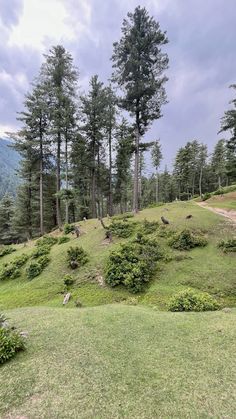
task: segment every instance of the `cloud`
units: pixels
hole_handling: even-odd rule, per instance
[[[220,127],[220,118],[228,107],[228,103],[233,94],[227,86],[236,81],[235,77],[236,60],[234,43],[236,36],[235,13],[235,0],[187,0],[142,0],[141,5],[146,7],[160,23],[161,29],[166,30],[170,42],[166,47],[170,61],[168,73],[169,80],[166,86],[169,103],[163,109],[163,118],[155,122],[146,136],[147,140],[161,137],[166,162],[171,165],[176,150],[188,140],[196,138],[207,143],[211,149],[218,138],[217,133]],[[106,83],[112,72],[111,54],[112,56],[112,43],[120,38],[123,18],[139,4],[138,0],[66,0],[0,0],[1,17],[0,22],[1,37],[0,42],[0,131],[5,126],[16,126],[16,112],[22,109],[23,96],[33,78],[37,75],[43,58],[42,53],[47,51],[53,44],[62,43],[72,54],[80,72],[80,84],[83,90],[87,88],[91,76],[96,73]]]

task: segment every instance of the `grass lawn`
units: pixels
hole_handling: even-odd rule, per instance
[[[234,418],[236,409],[235,363],[236,315],[235,309],[228,313],[223,312],[193,313],[174,313],[162,312],[142,306],[133,307],[116,304],[82,309],[32,308],[10,310],[7,314],[18,327],[29,332],[28,347],[26,351],[19,354],[12,360],[1,367],[0,382],[1,393],[0,404],[0,417],[4,419],[29,418],[63,418],[146,418]]]
[[[188,258],[178,262],[174,261],[167,263],[159,263],[157,271],[145,292],[135,295],[136,304],[153,305],[165,310],[169,299],[175,292],[190,286],[190,287],[210,292],[220,300],[225,306],[235,306],[236,300],[236,255],[225,254],[216,247],[219,240],[231,237],[236,227],[228,221],[217,215],[205,209],[201,208],[194,203],[174,203],[155,208],[143,210],[136,216],[135,220],[159,220],[162,214],[170,220],[170,225],[166,229],[180,230],[186,227],[203,230],[207,236],[209,243],[207,247],[195,249],[190,252],[183,252]],[[29,282],[24,273],[24,269],[21,277],[13,280],[0,281],[0,310],[19,307],[47,305],[53,307],[61,307],[63,299],[63,276],[67,273],[72,274],[76,280],[75,286],[71,289],[72,299],[68,305],[68,308],[74,307],[74,303],[78,298],[84,306],[93,306],[123,301],[131,296],[124,288],[113,288],[100,286],[96,277],[103,275],[103,269],[105,261],[110,251],[116,247],[120,242],[125,240],[115,239],[113,244],[108,246],[103,244],[104,232],[98,220],[90,220],[82,225],[84,233],[78,241],[72,235],[69,243],[53,246],[50,254],[51,262],[41,275]],[[79,270],[72,271],[67,267],[66,256],[67,249],[72,245],[82,245],[89,255],[89,263]],[[0,264],[10,261],[18,255],[32,251],[33,242],[25,246],[21,245],[17,247],[17,252],[0,259]],[[159,238],[160,244],[166,254],[173,254],[165,239]],[[193,219],[186,220],[187,214],[193,214]],[[173,252],[177,255],[181,252]]]
[[[236,210],[236,192],[231,192],[224,195],[219,195],[211,197],[210,199],[206,201],[209,206],[223,209],[230,210]]]

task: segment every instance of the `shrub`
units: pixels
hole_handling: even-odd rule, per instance
[[[219,242],[218,247],[222,249],[224,253],[232,252],[236,252],[236,238],[234,238],[227,240],[221,240],[223,241]]]
[[[112,221],[112,222],[109,226],[109,231],[114,235],[120,238],[127,238],[131,235],[132,235],[136,227],[137,223],[135,222],[116,221]]]
[[[55,237],[44,235],[46,236],[44,236],[36,241],[36,246],[42,247],[40,246],[47,246],[51,247],[57,243],[58,239]]]
[[[208,192],[204,194],[202,198],[202,201],[205,201],[211,198],[211,193]]]
[[[134,216],[134,214],[132,213],[125,213],[117,215],[116,215],[112,217],[112,220],[117,221],[122,220],[124,221],[130,218],[133,218]]]
[[[64,234],[68,234],[74,231],[74,225],[66,223],[64,226]]]
[[[70,247],[67,252],[67,259],[71,268],[74,269],[87,263],[88,259],[88,255],[87,254],[82,247],[78,247]]]
[[[70,238],[66,236],[63,236],[59,237],[58,241],[58,245],[65,243],[70,241]]]
[[[183,312],[184,311],[198,311],[196,312],[205,311],[219,310],[220,306],[216,299],[207,293],[202,293],[196,292],[190,289],[185,290],[180,292],[173,297],[171,299],[168,306],[168,310],[176,312],[177,311]]]
[[[12,253],[16,251],[16,249],[10,246],[5,246],[1,248],[0,249],[0,257],[4,257],[4,256]]]
[[[159,222],[155,221],[149,221],[145,219],[141,224],[141,229],[144,234],[151,234],[155,232],[156,232],[160,225]]]
[[[17,332],[7,328],[0,327],[0,364],[2,364],[11,358],[18,352],[25,349],[25,344],[23,339]]]
[[[37,276],[41,274],[41,273],[48,264],[50,261],[50,259],[45,255],[40,257],[39,257],[37,261],[32,261],[26,270],[27,278],[31,280],[32,279]]]
[[[47,255],[50,253],[51,247],[50,245],[43,244],[39,246],[37,246],[37,247],[32,253],[31,257],[34,259],[36,259],[42,256]]]
[[[223,195],[224,193],[224,189],[222,188],[220,188],[218,189],[211,194],[213,195],[217,195],[215,196],[219,195]]]
[[[175,249],[182,250],[189,250],[196,247],[203,247],[207,245],[207,241],[206,238],[199,234],[192,232],[188,229],[186,229],[181,232],[173,235],[169,240],[168,244]]]
[[[66,287],[70,286],[74,284],[75,280],[71,275],[68,274],[64,276],[64,284]]]
[[[111,252],[105,268],[105,277],[106,283],[113,287],[117,285],[122,284],[128,288],[133,293],[139,292],[142,290],[145,283],[149,282],[155,268],[157,260],[161,258],[158,243],[154,240],[150,240],[146,239],[139,233],[138,237],[133,241],[122,245],[115,251]]]
[[[2,269],[0,273],[0,280],[10,279],[14,279],[20,276],[21,272],[20,273],[20,268],[26,263],[29,258],[29,256],[25,254],[21,254],[23,255],[17,257],[11,262],[5,265]]]

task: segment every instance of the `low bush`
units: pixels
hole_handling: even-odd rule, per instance
[[[71,275],[67,274],[64,276],[64,280],[63,281],[65,286],[68,287],[73,285],[75,281],[75,280]]]
[[[18,352],[25,349],[25,345],[24,340],[19,334],[19,333],[11,329],[3,327],[0,326],[0,364],[4,363],[11,358]]]
[[[145,219],[141,224],[141,231],[145,234],[151,234],[155,232],[156,232],[160,225],[159,222],[155,221],[149,221]]]
[[[192,249],[196,247],[203,247],[207,245],[207,241],[205,237],[204,236],[191,231],[189,229],[185,229],[179,233],[174,234],[169,240],[168,243],[172,248],[179,250],[188,250]]]
[[[32,261],[29,265],[26,270],[27,278],[31,280],[32,279],[37,276],[41,274],[41,273],[48,264],[49,264],[50,260],[46,255],[45,255],[38,258],[37,261]]]
[[[105,280],[107,284],[113,287],[121,284],[128,288],[131,292],[136,293],[141,291],[145,283],[149,282],[156,266],[156,262],[162,257],[158,244],[155,240],[149,240],[139,233],[135,240],[121,245],[118,249],[111,252],[105,268]]]
[[[64,234],[66,234],[66,235],[74,231],[74,225],[66,223],[64,226]]]
[[[0,248],[0,257],[4,257],[4,256],[12,253],[16,251],[16,249],[10,246],[4,246]]]
[[[208,192],[204,194],[202,198],[202,201],[205,201],[211,198],[212,194],[211,196],[211,193]]]
[[[134,214],[132,213],[125,213],[117,215],[116,215],[112,217],[112,220],[117,221],[122,220],[124,221],[130,218],[133,218],[134,216]]]
[[[47,255],[50,253],[51,247],[51,246],[47,244],[43,244],[39,246],[38,245],[36,249],[34,249],[31,255],[32,258],[35,259],[36,259],[42,256]]]
[[[29,258],[29,256],[25,254],[21,254],[23,255],[17,257],[11,262],[4,265],[0,272],[0,280],[13,279],[14,279],[20,276],[21,273],[20,268],[26,263]]]
[[[171,298],[168,306],[168,310],[176,312],[179,311],[181,312],[186,311],[197,311],[195,312],[217,310],[220,308],[220,304],[210,295],[208,293],[196,292],[190,289],[185,290],[180,292]]]
[[[87,254],[82,247],[77,247],[70,247],[67,252],[67,258],[69,265],[72,269],[74,269],[83,265],[87,263],[88,261],[88,256]]]
[[[218,247],[222,249],[223,251],[223,252],[227,253],[232,252],[236,252],[236,238],[234,238],[227,240],[221,240],[223,241],[219,242]]]
[[[109,230],[112,234],[112,235],[116,236],[120,238],[127,238],[134,233],[137,224],[136,222],[120,221],[112,221],[112,222],[109,226]]]
[[[222,188],[220,188],[218,189],[211,194],[216,196],[219,195],[223,195],[224,193],[224,189]]]
[[[58,245],[65,243],[70,241],[70,238],[66,236],[63,236],[59,237],[58,241]]]
[[[46,236],[44,236],[36,241],[36,246],[42,247],[40,246],[47,246],[51,247],[57,243],[58,239],[55,237],[44,235]]]

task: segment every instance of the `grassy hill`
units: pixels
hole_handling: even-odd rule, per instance
[[[53,245],[50,255],[51,261],[42,274],[30,281],[26,277],[24,268],[20,277],[13,280],[5,280],[0,282],[0,311],[4,310],[11,323],[21,330],[28,331],[27,349],[1,367],[0,382],[1,393],[0,404],[0,417],[5,419],[12,418],[99,418],[195,418],[224,417],[233,418],[235,414],[235,366],[236,308],[202,313],[173,313],[165,311],[170,297],[178,291],[190,287],[208,292],[213,295],[225,306],[235,307],[236,299],[236,254],[224,254],[217,246],[219,240],[232,237],[235,233],[235,225],[228,220],[202,208],[193,202],[171,204],[142,211],[129,221],[159,220],[162,214],[171,221],[165,229],[181,230],[186,227],[203,231],[207,237],[208,246],[187,252],[172,251],[168,245],[166,237],[158,237],[162,250],[173,259],[168,262],[161,261],[151,282],[142,293],[132,295],[123,287],[111,288],[102,283],[104,265],[110,251],[128,239],[115,239],[111,245],[104,244],[104,232],[98,220],[89,220],[82,224],[82,236],[77,240],[72,234],[68,243]],[[68,268],[66,258],[68,248],[79,244],[89,253],[89,263],[74,272]],[[63,278],[69,272],[77,280],[71,289],[72,298],[66,307],[62,306],[64,286]],[[2,265],[23,253],[30,254],[35,247],[35,241],[16,247],[17,251],[0,259]],[[82,308],[74,308],[77,298],[82,304]],[[187,214],[193,214],[193,219],[186,220]],[[63,234],[57,231],[52,235],[57,236]]]
[[[27,279],[25,273],[19,278],[0,282],[0,309],[40,305],[58,307],[62,306],[63,296],[63,276],[68,273],[72,274],[76,281],[71,290],[72,298],[67,307],[74,307],[75,302],[78,297],[83,306],[94,306],[102,304],[108,304],[132,299],[136,304],[154,305],[160,309],[165,309],[170,297],[176,292],[189,286],[198,289],[209,292],[215,296],[225,305],[235,305],[236,297],[235,281],[236,271],[235,255],[229,254],[224,254],[216,247],[219,240],[231,237],[234,227],[230,222],[204,209],[200,208],[194,203],[175,203],[142,211],[132,220],[159,220],[163,213],[171,222],[167,229],[179,230],[188,227],[202,230],[206,233],[209,243],[206,248],[197,248],[189,252],[174,252],[167,246],[165,238],[158,238],[161,246],[166,255],[185,255],[187,259],[173,260],[169,262],[159,262],[157,272],[145,291],[134,296],[122,287],[112,288],[101,285],[100,280],[103,275],[104,264],[111,250],[126,240],[117,239],[110,245],[104,244],[104,232],[98,220],[88,220],[82,226],[83,235],[78,239],[71,235],[71,240],[67,243],[53,246],[50,255],[51,261],[42,274],[31,281]],[[66,259],[67,255],[67,248],[80,244],[89,254],[89,263],[78,270],[72,271],[67,265]],[[17,245],[17,251],[12,254],[0,259],[1,264],[12,260],[18,255],[31,253],[34,246],[34,241],[26,245]],[[190,221],[185,218],[190,213],[194,216]],[[57,231],[55,235],[61,235]]]
[[[15,324],[29,331],[28,349],[1,367],[0,382],[1,389],[0,408],[0,418],[58,418],[137,418],[141,419],[164,418],[234,418],[235,414],[235,309],[230,313],[219,312],[201,313],[177,313],[159,312],[147,307],[133,307],[115,304],[99,307],[65,310],[53,308],[30,308],[13,310],[8,313]]]

